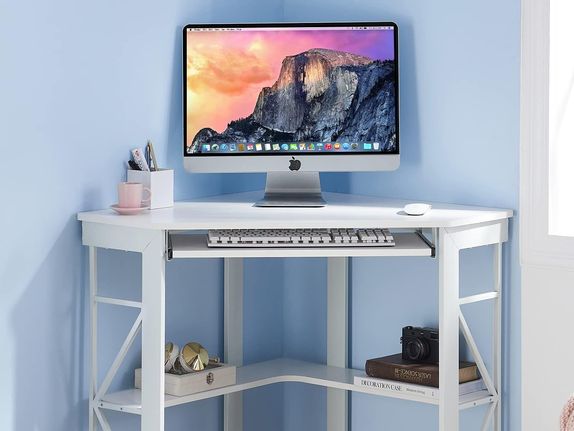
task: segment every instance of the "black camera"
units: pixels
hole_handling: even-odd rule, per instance
[[[401,339],[402,347],[402,358],[405,360],[427,363],[439,363],[439,333],[437,329],[407,326],[402,329],[402,335]]]

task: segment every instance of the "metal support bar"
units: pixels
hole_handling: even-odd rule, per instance
[[[94,410],[101,427],[103,431],[111,431],[111,428],[104,413],[99,408],[95,407]]]
[[[164,431],[165,383],[164,358],[165,336],[165,233],[161,231],[148,232],[150,241],[142,253],[142,385],[141,396],[142,404],[141,431]]]
[[[89,405],[89,431],[97,431],[96,414],[97,408],[94,401],[98,387],[98,359],[97,348],[97,319],[98,307],[95,299],[97,294],[98,287],[97,278],[97,248],[93,246],[89,246],[89,279],[90,301],[90,321],[91,339],[90,366],[91,370],[90,374]]]
[[[139,416],[142,414],[141,409],[139,406],[117,404],[112,402],[104,401],[103,400],[98,403],[98,407],[102,410],[108,410],[126,413]]]
[[[328,259],[327,280],[327,365],[348,368],[348,257],[337,257]],[[327,392],[327,431],[346,431],[348,427],[348,395],[347,391],[329,388]]]
[[[224,258],[224,362],[238,366],[243,366],[243,290],[244,270],[242,258]],[[224,395],[224,431],[243,431],[243,401],[242,392],[232,394]]]
[[[493,418],[493,414],[496,408],[496,407],[500,401],[498,398],[495,402],[490,405],[486,413],[481,427],[481,431],[488,431],[491,420]]]
[[[459,300],[459,250],[447,230],[441,228],[439,232],[439,331],[440,335],[439,342],[439,431],[458,431],[459,427],[459,328],[458,320]]]
[[[494,413],[494,431],[502,431],[501,413],[502,393],[502,242],[494,245],[493,261],[494,283],[494,290],[498,293],[498,297],[495,299],[494,306],[493,339],[493,378],[495,387],[498,393],[498,401]]]
[[[96,296],[95,298],[96,302],[101,303],[128,307],[137,308],[142,308],[142,303],[140,302],[113,298],[100,296]]]
[[[104,396],[108,389],[119,368],[140,330],[142,321],[142,313],[140,312],[130,330],[113,362],[96,394],[94,402],[97,402]]]
[[[462,312],[459,309],[459,317],[460,327],[463,334],[473,357],[477,365],[484,382],[490,394],[498,396],[498,393],[494,385],[487,368],[481,355],[477,345]]]
[[[499,294],[498,292],[485,292],[487,293],[483,293],[460,298],[459,303],[461,305],[462,305],[479,302],[498,298]]]

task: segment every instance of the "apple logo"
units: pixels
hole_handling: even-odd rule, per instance
[[[290,161],[289,168],[292,171],[298,171],[301,167],[301,162],[293,157],[292,158]]]

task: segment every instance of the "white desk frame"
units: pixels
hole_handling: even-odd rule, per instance
[[[439,411],[439,431],[459,431],[459,410],[485,404],[489,405],[481,430],[486,431],[492,422],[495,431],[501,431],[501,352],[502,244],[508,238],[508,221],[513,211],[440,204],[434,204],[432,211],[421,217],[408,217],[400,211],[405,202],[351,195],[325,194],[329,204],[326,208],[304,209],[255,208],[251,204],[261,196],[251,193],[221,196],[196,202],[178,203],[173,208],[158,210],[135,216],[118,216],[107,210],[79,214],[83,233],[83,244],[89,247],[91,327],[91,361],[89,430],[111,430],[104,411],[113,410],[141,415],[141,430],[146,431],[164,431],[164,408],[224,394],[224,431],[242,431],[243,415],[241,391],[280,382],[301,382],[327,387],[327,431],[346,431],[348,427],[348,391],[376,393],[353,385],[353,378],[363,371],[348,369],[348,258],[366,256],[432,256],[435,250],[419,236],[422,231],[430,232],[436,248],[439,264],[440,398],[436,400],[398,394],[394,397],[438,405]],[[243,257],[328,257],[327,365],[280,359],[243,367]],[[239,366],[237,384],[185,397],[164,396],[165,293],[165,264],[170,252],[173,258],[208,258],[219,257],[224,259],[224,360]],[[297,228],[346,227],[406,229],[417,232],[400,236],[394,248],[208,249],[200,236],[182,236],[177,234],[220,228]],[[122,250],[140,253],[142,257],[142,302],[98,296],[97,248]],[[97,329],[98,307],[104,304],[137,308],[141,310],[103,381],[98,383],[98,360]],[[459,250],[487,245],[495,245],[493,288],[484,293],[462,298],[459,294]],[[494,301],[493,372],[487,369],[461,310],[461,306],[487,300]],[[134,389],[108,394],[109,386],[130,347],[141,329],[142,336],[142,391]],[[464,336],[486,384],[486,390],[459,398],[458,390],[459,329]]]

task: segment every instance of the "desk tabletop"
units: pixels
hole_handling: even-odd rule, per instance
[[[372,228],[376,227],[393,228],[430,228],[453,227],[503,220],[512,216],[512,210],[486,208],[448,204],[432,203],[432,209],[423,216],[408,216],[402,210],[405,204],[413,201],[392,200],[368,196],[333,193],[323,193],[328,205],[321,208],[263,208],[254,206],[254,202],[262,197],[262,191],[222,195],[185,202],[177,202],[173,207],[146,211],[137,215],[118,215],[111,209],[78,213],[79,221],[119,226],[157,230],[185,230],[257,228]]]

